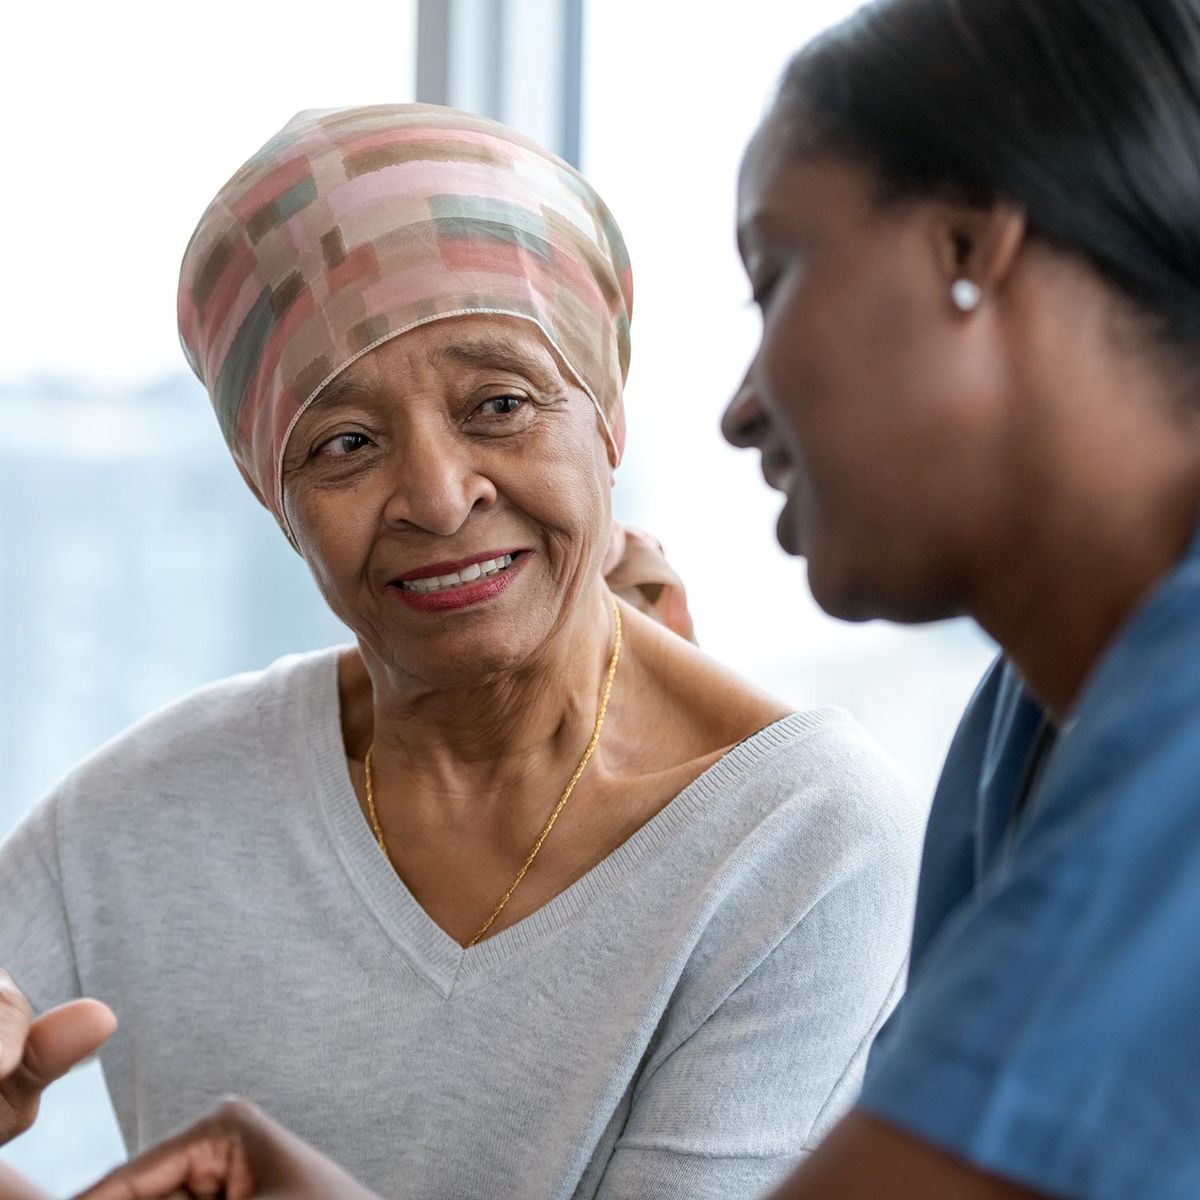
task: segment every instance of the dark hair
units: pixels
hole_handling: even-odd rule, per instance
[[[886,198],[952,193],[983,204],[1005,199],[1023,208],[1031,230],[1063,248],[1081,252],[1112,283],[1141,306],[1167,341],[1200,344],[1200,0],[877,0],[807,46],[792,60],[780,88],[774,113],[794,122],[800,145],[855,156],[876,173]]]

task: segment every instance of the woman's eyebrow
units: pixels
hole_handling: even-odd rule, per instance
[[[314,397],[310,410],[318,404],[323,409],[336,404],[363,400],[369,398],[371,390],[350,374],[343,373],[336,376]]]
[[[437,351],[436,357],[468,366],[499,368],[523,375],[537,383],[552,385],[557,381],[550,364],[540,356],[528,351],[515,341],[507,337],[483,335],[456,341]]]

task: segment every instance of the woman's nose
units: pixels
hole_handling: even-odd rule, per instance
[[[767,420],[758,401],[749,370],[726,407],[721,422],[721,432],[729,443],[738,448],[749,448],[760,444],[767,429]]]
[[[414,527],[436,535],[449,536],[457,532],[475,509],[490,507],[496,500],[495,484],[461,448],[452,448],[428,441],[406,447],[406,453],[394,455],[392,489],[385,506],[384,520],[391,528]]]

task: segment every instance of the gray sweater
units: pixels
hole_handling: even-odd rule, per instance
[[[690,1200],[753,1196],[775,1184],[855,1098],[869,1042],[901,990],[923,811],[893,769],[852,719],[834,709],[790,715],[734,748],[606,859],[540,911],[467,951],[426,916],[378,851],[345,770],[333,650],[295,657],[203,689],[135,726],[80,766],[0,847],[0,958],[39,1010],[84,993],[108,1001],[122,1022],[102,1061],[123,1134],[131,1151],[157,1141],[231,1091],[247,1095],[386,1197],[509,1200]]]

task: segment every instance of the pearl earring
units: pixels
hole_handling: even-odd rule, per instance
[[[982,298],[982,292],[978,285],[966,278],[961,278],[952,285],[952,298],[955,305],[962,313],[972,313],[979,305]]]

